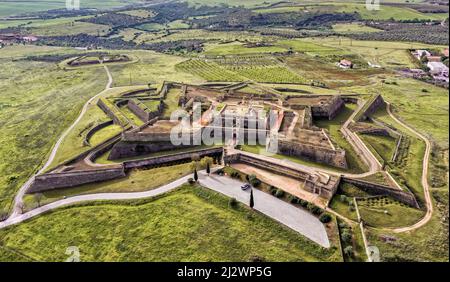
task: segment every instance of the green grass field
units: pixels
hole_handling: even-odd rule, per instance
[[[0,260],[22,260],[25,256],[37,261],[63,261],[68,257],[65,253],[67,247],[76,246],[80,249],[81,261],[250,261],[254,256],[269,261],[341,261],[340,255],[336,246],[324,249],[295,232],[275,222],[270,219],[239,204],[235,209],[228,206],[228,198],[205,189],[192,186],[183,186],[181,189],[155,199],[137,202],[101,204],[63,209],[33,219],[23,224],[0,230]]]
[[[278,46],[256,47],[245,47],[242,43],[236,42],[231,43],[223,44],[212,44],[207,46],[204,53],[207,55],[211,55],[215,56],[220,55],[238,55],[251,54],[272,53],[281,52],[285,52],[289,49],[282,47]]]
[[[448,234],[449,236],[448,222],[442,222],[443,217],[448,217],[448,193],[448,188],[443,189],[436,189],[432,194],[435,204],[438,198],[441,205],[436,208],[430,221],[422,227],[412,231],[403,233],[395,233],[384,230],[376,230],[371,228],[367,229],[369,242],[379,248],[382,261],[442,261],[449,262],[449,247]],[[394,239],[394,242],[385,242],[381,239],[387,236]]]
[[[380,163],[391,161],[393,155],[395,151],[396,143],[396,139],[389,136],[381,136],[369,135],[365,134],[363,135],[359,135],[361,138],[368,146],[372,151],[376,157],[381,158]]]
[[[181,94],[181,90],[173,88],[168,91],[168,92],[164,101],[165,108],[163,112],[163,117],[170,118],[172,113],[179,109],[179,105],[178,105]]]
[[[88,16],[84,17],[69,17],[50,19],[17,20],[0,20],[0,28],[15,27],[19,26],[22,28],[27,28],[28,32],[38,36],[50,36],[69,35],[73,35],[81,33],[96,35],[103,35],[109,30],[109,26],[84,22],[76,21],[80,19],[87,18]],[[2,5],[0,2],[0,6]]]
[[[74,157],[83,152],[84,152],[119,133],[123,130],[119,125],[112,125],[99,131],[93,135],[90,141],[90,146],[85,146],[83,142],[88,131],[97,124],[110,120],[110,119],[97,105],[98,98],[89,104],[85,114],[80,121],[66,137],[61,144],[59,148],[52,164],[49,168],[50,169]],[[127,87],[121,87],[107,90],[102,95],[102,97],[114,97],[130,91],[136,90],[147,89],[147,86],[131,86]]]
[[[307,15],[307,14],[316,12],[325,13],[356,13],[360,15],[363,20],[388,20],[392,18],[396,20],[403,20],[424,19],[439,20],[444,19],[449,16],[445,14],[432,14],[422,13],[407,7],[400,7],[388,6],[381,4],[379,10],[368,10],[365,4],[360,1],[305,1],[301,1],[299,0],[297,5],[295,4],[282,7],[266,8],[255,9],[254,12],[263,14],[270,13],[299,13]]]
[[[423,211],[412,208],[386,197],[375,197],[377,198],[361,199],[358,200],[358,207],[361,217],[367,225],[374,227],[403,227],[412,225],[420,220],[424,215]]]
[[[353,40],[343,37],[316,37],[312,38],[306,38],[302,40],[326,47],[340,50],[339,53],[333,52],[318,52],[312,55],[326,56],[336,54],[344,55],[345,54],[350,54],[358,56],[367,63],[377,64],[383,67],[395,68],[408,67],[415,68],[416,64],[411,58],[408,52],[408,49],[421,49],[446,48],[443,46],[437,46],[419,43],[379,41],[369,41]]]
[[[352,13],[357,12],[364,20],[388,20],[392,18],[396,20],[428,19],[439,20],[445,19],[449,15],[437,14],[425,14],[412,9],[411,8],[401,7],[386,6],[381,3],[380,10],[367,10],[365,4],[354,4],[350,3],[342,4],[340,3],[336,5],[338,7],[337,12],[341,12]]]
[[[139,61],[135,63],[123,65],[115,65],[110,67],[114,80],[113,86],[144,85],[150,83],[155,84],[161,84],[165,81],[174,81],[190,83],[201,83],[205,81],[192,74],[178,70],[175,66],[180,63],[187,59],[185,59],[180,57],[162,54],[150,51],[131,51],[130,54],[134,56]]]
[[[185,61],[177,65],[176,69],[183,72],[188,73],[194,74],[208,81],[224,81],[233,82],[242,81],[246,79],[234,72],[228,70],[213,62],[207,62],[202,60],[194,59],[190,59],[192,60]]]
[[[15,1],[7,0],[0,2],[0,17],[4,17],[26,13],[37,12],[49,10],[54,9],[62,9],[66,8],[66,0],[44,0]],[[136,0],[110,0],[106,1],[98,0],[83,0],[80,4],[80,8],[93,8],[104,9],[124,6],[132,2],[140,2]]]
[[[340,147],[346,150],[346,157],[348,166],[350,171],[354,173],[360,173],[364,171],[366,167],[362,160],[361,160],[353,149],[352,145],[346,140],[340,131],[340,129],[345,121],[348,119],[356,107],[356,105],[352,104],[346,104],[345,108],[332,120],[318,120],[313,122],[318,126],[327,130],[333,142],[337,144]]]
[[[348,204],[348,202],[344,202],[339,199],[340,195],[336,195],[331,201],[329,205],[330,208],[341,215],[346,217],[347,218],[356,221],[358,220],[357,215],[355,209],[351,210]],[[352,201],[352,198],[349,199]]]
[[[87,99],[101,91],[106,84],[107,78],[104,69],[85,69],[67,72],[61,70],[56,65],[51,63],[16,60],[27,54],[47,54],[51,52],[54,54],[63,53],[65,49],[57,48],[23,46],[14,46],[13,48],[7,47],[0,54],[0,60],[2,67],[0,86],[2,90],[0,94],[0,127],[3,133],[0,138],[0,157],[1,161],[0,166],[0,210],[8,209],[12,199],[18,189],[43,163],[52,146],[68,125],[72,123]]]
[[[351,33],[360,33],[373,32],[377,32],[381,31],[381,30],[367,26],[357,23],[346,23],[342,24],[334,24],[332,27],[334,31],[340,33],[344,34]]]
[[[394,113],[398,117],[406,123],[425,135],[431,140],[434,145],[435,154],[445,156],[448,152],[448,146],[449,142],[448,135],[448,109],[449,105],[448,96],[448,92],[444,89],[411,79],[405,79],[395,78],[396,84],[376,84],[369,87],[354,87],[346,89],[360,93],[376,93],[376,91],[380,91],[384,98],[392,104]],[[420,181],[423,157],[425,146],[422,141],[411,135],[409,131],[398,124],[388,117],[385,110],[379,110],[374,116],[384,122],[393,126],[398,129],[403,133],[410,137],[411,143],[407,157],[406,167],[402,167],[394,171],[405,179],[406,183],[421,200],[423,193]],[[448,171],[448,163],[444,164],[432,158],[431,173],[435,172],[438,169],[443,178]],[[444,166],[444,169],[439,169],[433,165],[433,164]],[[422,91],[426,88],[426,92]]]

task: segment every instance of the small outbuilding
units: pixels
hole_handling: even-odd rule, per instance
[[[353,64],[350,60],[344,59],[343,59],[339,62],[339,66],[342,68],[348,69],[353,68]]]

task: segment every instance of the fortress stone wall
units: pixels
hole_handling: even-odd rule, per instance
[[[387,104],[385,102],[381,95],[377,94],[379,95],[376,95],[368,101],[366,102],[367,104],[363,106],[362,112],[357,115],[356,121],[362,121],[366,120],[379,108]]]
[[[27,192],[30,193],[35,193],[44,191],[57,189],[64,188],[73,187],[85,184],[105,181],[127,176],[125,174],[124,168],[121,166],[116,168],[110,168],[97,170],[93,170],[69,172],[52,173],[40,175],[36,176],[30,188]]]
[[[282,106],[289,106],[295,110],[303,110],[308,107],[311,107],[312,116],[318,118],[327,118],[330,120],[334,118],[340,111],[345,105],[344,101],[339,95],[333,96],[327,96],[330,97],[326,100],[318,102],[309,104],[306,100],[309,99],[313,100],[319,97],[328,97],[324,95],[321,96],[315,95],[300,96],[305,100],[305,104],[292,103],[288,100],[293,99],[299,99],[299,96],[295,96],[289,95],[285,99]]]
[[[192,152],[188,152],[169,155],[158,157],[149,158],[141,160],[131,161],[127,161],[123,163],[125,169],[130,169],[142,167],[149,167],[162,165],[166,165],[172,163],[176,163],[188,161],[192,161],[193,153],[201,158],[208,156],[213,157],[221,156],[223,152],[223,148],[216,148],[193,150]]]
[[[127,107],[138,117],[143,121],[146,122],[152,119],[161,115],[163,108],[162,104],[161,103],[156,111],[149,111],[144,109],[138,105],[134,99],[130,99],[127,103]]]
[[[311,108],[312,113],[313,117],[318,117],[327,118],[330,120],[334,118],[345,105],[344,101],[338,96],[334,96],[327,104],[321,105],[313,105]]]
[[[188,161],[191,161],[193,153],[201,158],[206,156],[215,157],[220,157],[223,152],[223,148],[219,148],[199,149],[194,149],[190,152],[179,153],[133,161],[129,161],[116,165],[98,169],[94,169],[79,171],[74,171],[52,172],[36,176],[30,188],[26,193],[35,193],[58,189],[75,187],[80,185],[105,181],[125,177],[126,173],[129,169],[164,165]],[[101,155],[100,151],[97,155]]]
[[[102,100],[103,99],[99,99],[97,103],[97,105],[107,116],[113,120],[114,124],[120,125],[121,126],[123,125],[122,122],[114,113]]]
[[[291,156],[303,157],[315,162],[326,164],[340,168],[344,169],[348,168],[346,158],[346,154],[345,150],[334,150],[318,146],[310,145],[302,143],[294,142],[286,141],[288,140],[278,139],[278,150],[280,154]]]
[[[397,200],[410,206],[416,208],[420,208],[415,197],[412,193],[392,188],[388,186],[376,183],[369,182],[358,179],[353,179],[346,177],[342,177],[342,181],[353,185],[362,189],[370,194],[375,195],[389,196]]]
[[[100,130],[109,126],[113,124],[114,122],[115,121],[111,120],[103,123],[101,123],[95,126],[89,130],[84,139],[83,144],[86,146],[90,146],[90,140],[93,135]]]
[[[108,160],[116,160],[125,158],[136,157],[142,155],[150,154],[155,153],[162,151],[166,151],[185,148],[192,147],[194,146],[190,145],[185,145],[187,146],[179,145],[174,145],[170,142],[123,142],[123,141],[115,144],[112,149],[109,155]]]
[[[233,154],[225,155],[224,158],[226,164],[241,163],[267,170],[277,174],[293,178],[304,182],[304,190],[317,194],[322,197],[327,199],[331,199],[337,190],[340,181],[339,177],[328,175],[312,175],[309,173],[287,165],[275,161],[277,160],[272,161],[248,154],[244,152]]]

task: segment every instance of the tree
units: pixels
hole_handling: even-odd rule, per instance
[[[323,213],[319,218],[319,219],[322,223],[326,223],[330,222],[332,218],[329,214]]]
[[[207,168],[208,164],[210,166],[212,165],[214,161],[213,158],[209,157],[205,157],[201,159],[200,163],[200,167],[203,169]]]
[[[344,254],[348,256],[349,257],[353,257],[353,248],[352,246],[348,246],[344,248]]]
[[[196,168],[194,171],[194,179],[197,183],[198,179],[198,174]]]
[[[231,208],[235,208],[236,207],[238,203],[236,199],[234,198],[230,198],[229,201],[229,205]]]
[[[344,230],[341,235],[341,237],[343,241],[343,242],[347,243],[351,243],[352,239],[352,235],[348,232],[350,231]]]
[[[251,189],[250,198],[250,203],[249,204],[250,208],[253,208],[254,206],[254,200],[253,193],[253,189]]]
[[[210,165],[208,162],[206,166],[206,171],[209,176],[210,173]]]
[[[261,184],[261,181],[256,177],[257,176],[253,174],[251,175],[246,175],[246,179],[252,186],[257,187]]]

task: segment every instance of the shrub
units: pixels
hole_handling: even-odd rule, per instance
[[[278,189],[276,187],[272,186],[270,186],[269,190],[272,195],[276,195],[274,194],[276,193]]]
[[[302,199],[299,199],[299,204],[303,207],[307,207],[308,206],[308,202]]]
[[[238,203],[236,199],[234,198],[230,198],[228,203],[229,207],[233,208],[237,207]]]
[[[323,223],[327,223],[330,222],[332,218],[329,214],[325,213],[324,213],[320,216],[319,220]]]
[[[249,176],[248,175],[248,180],[251,185],[255,187],[258,187],[261,183],[261,181],[255,176],[257,175],[253,175],[253,174]]]
[[[189,184],[193,185],[195,182],[196,181],[192,178],[189,178],[188,180],[188,184]]]
[[[284,196],[285,192],[283,190],[277,189],[276,194],[275,192],[275,197],[280,198]]]
[[[232,172],[231,172],[230,176],[233,178],[239,178],[239,176],[240,176],[238,172],[234,171]]]
[[[344,230],[341,235],[342,241],[346,243],[351,243],[352,239],[352,235],[348,230]]]
[[[201,159],[200,163],[200,167],[202,168],[206,168],[209,163],[210,167],[214,162],[213,158],[209,157],[205,157]]]
[[[347,197],[344,195],[340,195],[339,198],[340,201],[344,203],[347,202]]]
[[[323,209],[320,208],[316,206],[314,206],[311,210],[312,213],[316,215],[319,215],[323,213]]]
[[[307,205],[307,209],[311,212],[316,215],[321,215],[319,214],[323,213],[323,210],[322,209],[316,206],[312,203],[308,203]]]
[[[13,176],[9,176],[7,180],[8,185],[9,184],[12,184],[14,182],[18,179],[18,176],[16,175],[11,175]]]
[[[349,257],[353,257],[353,248],[352,246],[348,246],[344,248],[344,254]]]
[[[298,197],[292,196],[291,195],[290,202],[294,204],[298,204],[300,199]]]
[[[264,262],[266,261],[264,257],[261,257],[257,255],[252,255],[249,259],[250,262]]]

